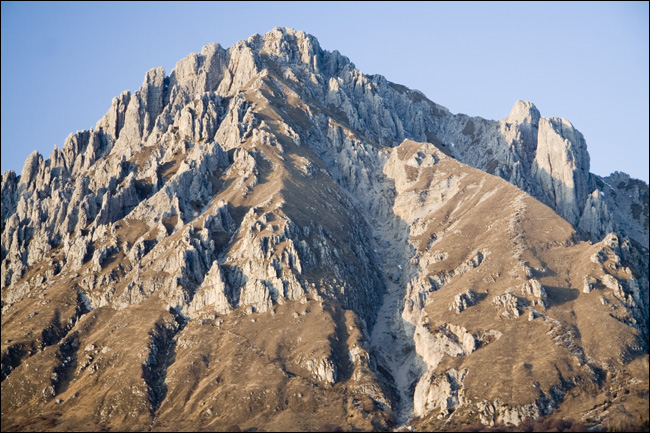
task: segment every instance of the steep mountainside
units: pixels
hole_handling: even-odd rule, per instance
[[[225,49],[214,43],[178,62],[168,77],[161,67],[148,71],[139,92],[123,92],[93,129],[73,134],[46,159],[36,152],[27,159],[20,177],[10,171],[2,175],[2,430],[84,429],[151,430],[262,428],[269,430],[361,429],[384,430],[407,424],[422,430],[470,424],[516,424],[545,415],[568,418],[594,426],[639,424],[648,409],[648,185],[619,172],[604,179],[590,173],[585,139],[566,119],[543,118],[533,104],[519,100],[505,120],[494,121],[453,114],[416,91],[361,72],[342,54],[322,50],[313,36],[278,27]]]

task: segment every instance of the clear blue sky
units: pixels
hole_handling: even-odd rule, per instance
[[[504,118],[518,98],[533,101],[545,117],[567,117],[586,137],[591,158],[591,171],[604,176],[617,169],[648,182],[649,52],[648,2],[542,2],[538,3],[438,2],[359,2],[206,2],[113,2],[109,3],[65,2],[2,2],[1,25],[1,110],[1,170],[21,171],[24,160],[36,148],[47,158],[55,145],[62,146],[68,133],[89,128],[109,109],[112,98],[125,89],[138,90],[147,69],[163,65],[168,75],[177,60],[213,41],[226,47],[255,33],[265,33],[279,24],[316,35],[322,47],[348,56],[363,73],[384,75],[387,79],[423,91],[429,98],[453,111],[494,119]]]

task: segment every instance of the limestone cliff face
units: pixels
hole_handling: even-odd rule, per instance
[[[575,223],[579,220],[582,209],[581,204],[585,202],[588,193],[587,186],[589,167],[589,159],[584,138],[569,122],[563,119],[552,119],[541,120],[538,129],[538,143],[532,173],[533,178],[541,185],[543,191],[547,193],[549,202],[560,211],[563,217],[569,221]]]
[[[349,429],[387,429],[419,415],[423,427],[456,411],[471,421],[516,423],[561,409],[564,394],[580,384],[599,390],[580,401],[586,405],[609,389],[605,369],[630,384],[648,382],[627,364],[631,353],[647,360],[648,312],[648,186],[619,172],[603,179],[590,173],[585,138],[565,119],[543,118],[531,102],[518,101],[508,116],[499,122],[453,114],[415,91],[377,76],[365,76],[341,53],[324,51],[313,36],[281,27],[226,48],[213,43],[179,61],[168,76],[161,67],[147,71],[141,89],[114,97],[107,114],[92,129],[72,134],[46,159],[35,151],[27,160],[19,177],[12,170],[2,175],[2,428],[22,429],[21,421],[65,407],[57,422],[72,423],[79,417],[91,428],[225,428],[231,426],[316,429],[332,419]],[[523,349],[512,358],[526,367],[516,378],[516,388],[536,390],[512,394],[501,381],[509,373],[496,368],[494,386],[486,388],[477,376],[481,364],[515,346]],[[610,332],[617,343],[600,349],[597,330]],[[179,410],[198,421],[178,424]],[[336,402],[324,410],[321,401]]]

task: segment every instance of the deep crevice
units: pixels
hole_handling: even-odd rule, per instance
[[[22,363],[22,359],[36,352],[35,347],[26,343],[17,343],[7,348],[2,355],[1,366],[1,381],[4,381],[14,369],[18,367]]]
[[[330,306],[326,305],[325,309],[331,316],[334,322],[335,328],[335,334],[328,339],[332,350],[333,360],[337,368],[337,373],[336,382],[346,382],[352,375],[354,367],[349,356],[350,351],[347,341],[349,337],[349,333],[347,329],[345,314],[344,310],[340,306],[334,305]]]
[[[171,307],[170,311],[174,316],[174,323],[168,323],[160,321],[156,323],[154,329],[150,332],[149,355],[146,361],[142,366],[142,376],[147,386],[147,392],[150,405],[151,422],[150,431],[153,426],[158,411],[167,394],[167,389],[166,379],[168,367],[175,361],[176,335],[186,326],[188,319]]]
[[[77,364],[77,353],[79,345],[79,340],[77,332],[74,332],[71,336],[66,339],[60,346],[57,352],[56,357],[59,363],[54,369],[51,380],[53,395],[58,395],[66,391],[70,383],[74,378],[74,374]]]

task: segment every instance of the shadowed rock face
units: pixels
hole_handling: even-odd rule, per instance
[[[648,409],[648,186],[619,172],[604,179],[590,173],[585,139],[566,119],[543,118],[533,104],[519,100],[505,119],[496,122],[452,113],[413,90],[361,72],[341,53],[323,51],[313,36],[283,27],[224,48],[213,43],[179,61],[168,77],[161,67],[148,71],[140,91],[122,93],[94,128],[71,135],[46,160],[36,152],[27,159],[20,177],[9,171],[2,175],[2,426],[3,430],[127,429],[132,430],[259,428],[278,430],[352,429],[385,430],[407,423],[426,430],[456,424],[514,424],[547,415],[603,426],[638,423]]]

